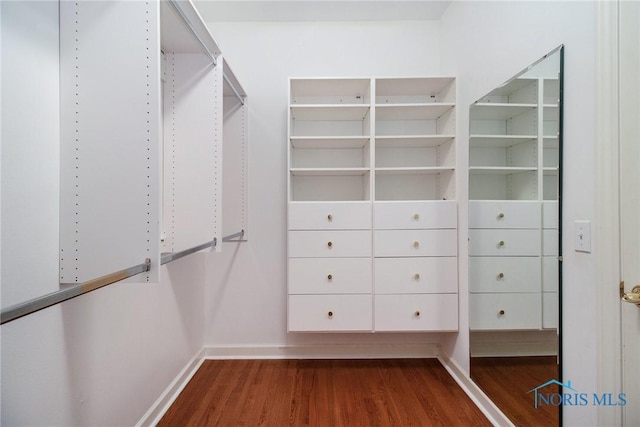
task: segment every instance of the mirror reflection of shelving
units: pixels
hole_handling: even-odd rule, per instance
[[[538,166],[538,79],[525,79],[514,79],[478,101],[471,107],[470,116],[470,184],[470,198],[490,200],[536,200],[538,196],[537,170]]]
[[[376,80],[375,95],[375,200],[432,200],[455,199],[455,84],[453,78],[385,78]]]
[[[371,162],[370,135],[370,79],[292,79],[290,98],[290,159],[291,189],[290,200],[295,201],[319,200],[324,201],[370,200],[370,166]]]

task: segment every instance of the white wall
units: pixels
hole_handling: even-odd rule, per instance
[[[0,329],[1,424],[14,426],[133,425],[141,418],[175,377],[201,349],[204,335],[204,255],[198,254],[163,267],[161,273],[163,278],[159,284],[137,283],[118,283],[3,325]],[[1,304],[3,308],[58,289],[59,148],[58,35],[58,5],[56,1],[42,2],[4,2],[0,3],[2,21],[2,154]]]
[[[354,344],[371,345],[382,343],[437,343],[445,334],[287,334],[286,321],[286,260],[287,98],[289,77],[319,76],[387,76],[440,75],[440,27],[437,21],[391,21],[386,22],[209,22],[208,26],[249,96],[250,174],[249,243],[226,243],[221,258],[210,257],[207,267],[206,335],[205,345],[211,347],[277,347]]]
[[[597,325],[595,266],[596,254],[576,253],[572,245],[573,221],[579,219],[594,219],[594,195],[595,43],[595,2],[514,2],[454,1],[441,20],[442,59],[443,71],[458,76],[458,103],[463,106],[468,105],[560,44],[565,44],[564,175],[564,209],[563,227],[564,255],[563,293],[565,300],[563,318],[563,358],[564,380],[570,380],[577,390],[590,393],[597,391],[597,358],[596,335]],[[595,406],[575,407],[565,406],[564,411],[565,425],[595,425],[597,421]],[[458,132],[460,143],[468,143],[468,109],[462,108],[459,112]],[[465,295],[469,284],[465,264],[461,262],[461,294]],[[457,358],[463,358],[465,350],[462,344],[452,348]],[[461,229],[465,231],[468,212],[461,208]],[[459,160],[459,167],[466,168],[467,158]],[[468,248],[461,248],[461,260],[467,260],[463,254]],[[462,200],[468,195],[460,194]]]

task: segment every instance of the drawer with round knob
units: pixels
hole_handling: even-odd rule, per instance
[[[430,294],[412,295],[407,294],[403,295],[375,295],[375,316],[374,327],[376,331],[458,331],[458,301],[457,294]]]
[[[469,262],[470,292],[476,292],[503,293],[507,292],[518,293],[541,292],[541,282],[540,257],[470,257]]]
[[[435,229],[433,230],[385,230],[375,231],[375,257],[412,257],[441,256],[457,256],[457,231],[453,229]]]
[[[324,230],[339,229],[343,230],[352,229],[371,229],[372,223],[372,210],[370,202],[291,202],[289,205],[289,230]]]
[[[400,294],[407,293],[411,294],[428,293],[456,293],[458,288],[457,263],[457,257],[412,257],[408,258],[375,258],[375,294]]]
[[[288,328],[290,332],[301,331],[312,331],[316,332],[331,331],[372,331],[372,297],[368,295],[290,295],[288,302]]]
[[[370,257],[372,252],[371,243],[371,231],[291,231],[289,234],[289,257],[358,257]]]
[[[372,292],[372,267],[370,258],[290,258],[288,268],[289,294],[368,294]]]
[[[471,293],[469,302],[470,312],[470,330],[539,330],[542,325],[541,315],[542,311],[541,293]]]
[[[409,201],[405,202],[375,202],[374,207],[375,229],[422,229],[449,228],[453,229],[457,227],[457,205],[455,201]]]
[[[471,229],[469,232],[469,254],[472,256],[539,256],[541,253],[541,241],[540,230],[524,229]]]
[[[525,201],[469,201],[469,228],[525,228],[536,229],[540,228],[541,220],[541,205],[539,202]]]

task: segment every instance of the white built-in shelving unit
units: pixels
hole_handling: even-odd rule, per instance
[[[451,78],[303,78],[290,80],[288,174],[289,218],[289,316],[289,331],[436,331],[457,330],[457,208],[455,198],[455,80]]]

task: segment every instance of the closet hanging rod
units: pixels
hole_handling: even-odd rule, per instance
[[[66,288],[20,303],[7,307],[0,312],[0,324],[4,324],[30,314],[98,289],[150,270],[151,264],[151,260],[147,258],[144,263],[78,284],[73,284]]]
[[[204,249],[211,247],[215,247],[217,244],[217,237],[212,240],[204,243],[185,250],[179,252],[163,253],[161,257],[161,265],[163,265],[186,256]]]
[[[223,73],[223,77],[226,82],[230,87],[242,105],[244,105],[245,102],[243,97],[240,94],[236,88],[227,76],[227,75]]]
[[[240,232],[234,233],[230,235],[223,237],[222,241],[225,242],[230,242],[237,241],[235,242],[246,241],[242,239],[241,238],[244,237],[245,232],[246,231],[242,230]],[[241,239],[236,240],[237,236]]]
[[[195,38],[199,43],[204,50],[206,54],[211,60],[216,67],[217,65],[217,60],[215,56],[208,48],[204,42],[201,38],[195,31],[190,21],[184,14],[181,9],[178,5],[176,0],[169,0],[168,2],[179,16],[185,25],[188,30]]]

